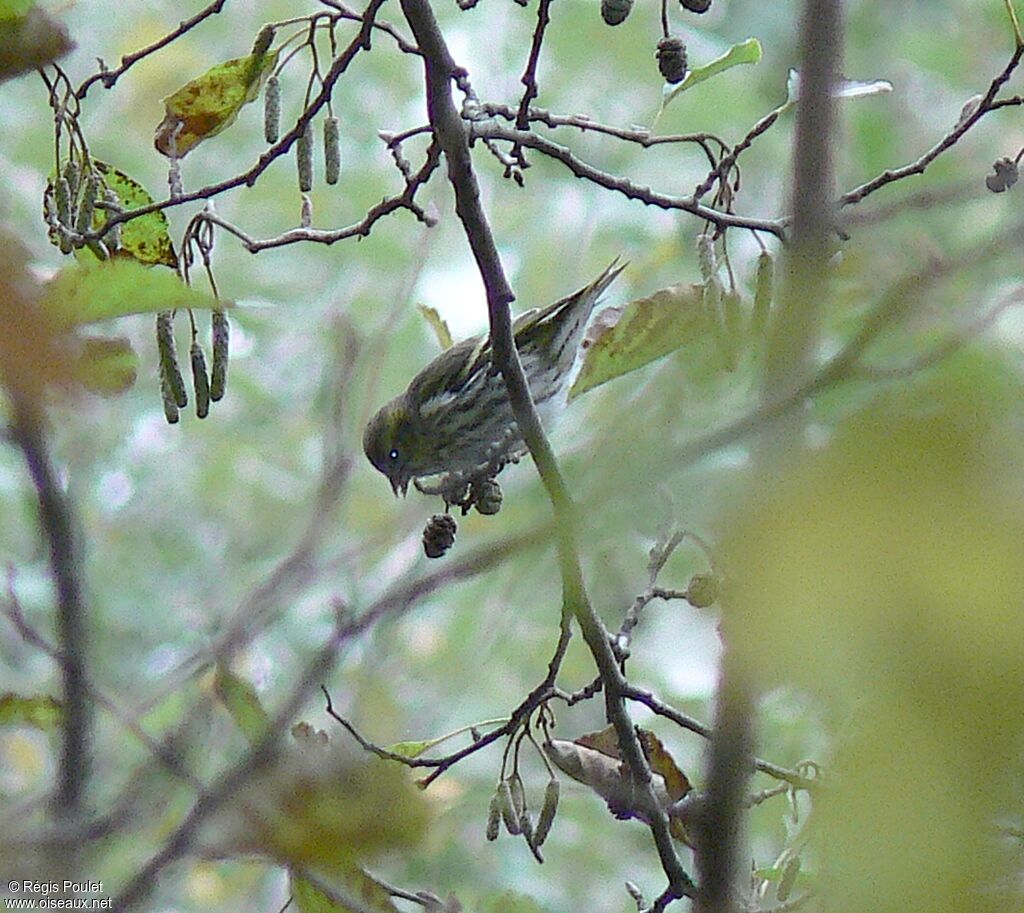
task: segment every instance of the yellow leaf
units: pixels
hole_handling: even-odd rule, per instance
[[[164,156],[181,158],[203,141],[223,131],[233,123],[242,107],[258,96],[264,82],[276,64],[278,54],[276,50],[268,53],[251,55],[227,61],[212,68],[165,99],[165,117],[156,129],[155,146]]]

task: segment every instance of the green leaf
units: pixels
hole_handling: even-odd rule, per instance
[[[169,233],[167,215],[162,211],[155,211],[121,225],[121,250],[142,263],[167,265],[173,269],[177,267],[177,260]],[[93,165],[103,177],[108,187],[118,195],[122,207],[126,210],[136,209],[154,203],[153,198],[138,181],[108,163],[94,160]],[[103,210],[98,210],[94,219],[94,228],[101,228],[105,218]]]
[[[724,54],[702,66],[691,69],[683,81],[666,93],[662,102],[662,108],[684,91],[725,71],[738,65],[758,63],[762,56],[762,46],[756,38],[751,38],[734,45]]]
[[[635,300],[622,307],[608,308],[600,313],[589,330],[583,345],[585,352],[582,368],[569,393],[570,400],[613,379],[635,370],[687,344],[700,340],[714,331],[702,307],[702,286],[697,284],[672,286],[658,291],[651,296]]]
[[[86,337],[83,341],[83,346],[78,366],[78,376],[83,385],[91,392],[106,396],[116,395],[125,392],[133,386],[137,378],[139,359],[129,340],[123,337]]]
[[[217,696],[231,715],[236,724],[251,744],[256,744],[264,737],[268,729],[270,720],[260,701],[255,689],[250,683],[223,666],[219,666],[214,679],[214,689]]]
[[[414,740],[398,742],[386,747],[387,751],[410,758],[415,758],[439,744],[454,737],[480,728],[503,724],[507,722],[503,717],[466,725],[461,727],[436,738],[424,740]]]
[[[290,885],[293,902],[300,913],[351,913],[353,907],[344,902],[345,895],[361,903],[363,908],[386,913],[393,913],[397,909],[391,902],[391,895],[367,874],[357,867],[353,867],[342,877],[344,893],[338,891],[336,897],[332,897],[309,877],[295,870],[289,870]]]
[[[440,346],[444,351],[452,346],[453,341],[449,327],[436,308],[422,304],[417,305],[421,313],[434,332]]]
[[[52,730],[60,724],[63,716],[63,709],[61,703],[49,695],[23,696],[10,692],[0,695],[0,725],[30,725],[42,730]]]
[[[224,306],[224,302],[215,300],[212,296],[186,286],[175,273],[153,270],[133,260],[121,260],[81,262],[67,265],[46,285],[43,306],[64,327],[97,322],[133,314],[152,313],[179,308],[210,309]]]
[[[212,68],[201,76],[191,81],[165,99],[165,117],[156,129],[155,146],[163,155],[171,157],[172,151],[181,159],[202,141],[220,133],[233,123],[242,107],[258,96],[264,82],[276,64],[278,54],[276,50],[268,53],[251,55],[227,61]]]

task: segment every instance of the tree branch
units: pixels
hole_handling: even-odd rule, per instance
[[[466,127],[451,98],[451,79],[461,72],[455,65],[427,0],[401,0],[402,8],[424,57],[429,120],[448,162],[448,173],[456,196],[456,212],[462,222],[486,289],[494,364],[503,374],[514,414],[548,494],[554,512],[563,590],[563,622],[570,613],[577,619],[605,685],[607,714],[617,733],[620,748],[634,778],[637,797],[646,812],[671,892],[677,897],[692,893],[694,888],[679,859],[668,828],[668,819],[656,801],[651,786],[651,772],[626,709],[622,693],[625,683],[613,654],[607,631],[590,604],[582,576],[575,538],[574,508],[533,403],[513,337],[510,304],[514,297],[505,276],[490,228],[480,202],[480,192],[472,166]],[[516,131],[529,139],[533,134]]]
[[[63,492],[51,462],[40,412],[30,406],[17,394],[11,391],[15,410],[13,436],[25,459],[35,488],[41,529],[48,546],[50,570],[56,591],[57,654],[62,674],[63,723],[57,787],[52,803],[58,830],[67,831],[81,814],[83,797],[89,773],[89,725],[91,709],[86,678],[86,627],[80,559],[74,529],[71,504]]]
[[[768,220],[741,216],[719,210],[702,204],[695,198],[666,195],[635,184],[627,179],[601,171],[578,157],[569,149],[535,133],[506,127],[493,122],[472,122],[471,129],[474,138],[506,141],[528,148],[532,148],[563,164],[576,176],[640,202],[668,210],[683,210],[723,228],[735,227],[770,233],[781,239],[785,237],[783,220]]]

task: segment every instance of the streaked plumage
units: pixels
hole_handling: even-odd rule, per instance
[[[406,492],[411,480],[445,473],[460,474],[469,477],[485,466],[521,455],[525,450],[508,401],[504,380],[492,367],[489,335],[468,338],[443,352],[416,375],[405,391],[379,410],[364,431],[364,450],[371,463],[388,478],[396,495]],[[534,309],[519,316],[513,326],[517,347],[534,401],[547,428],[563,409],[585,329],[601,295],[624,268],[615,261],[589,286],[543,309]]]

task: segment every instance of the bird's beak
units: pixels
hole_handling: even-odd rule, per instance
[[[402,497],[406,497],[409,484],[409,479],[398,478],[390,480],[394,495],[396,498],[401,494]]]

